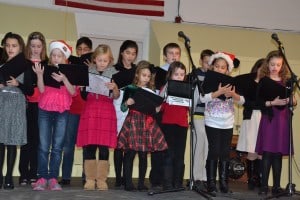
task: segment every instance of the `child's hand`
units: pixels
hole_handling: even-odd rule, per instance
[[[7,86],[17,86],[15,87],[19,86],[19,84],[18,79],[17,81],[14,77],[10,76],[11,79],[6,82]]]
[[[67,79],[65,75],[62,73],[61,72],[55,73],[54,71],[51,75],[51,77],[57,81],[58,82],[62,82],[66,80]]]
[[[88,66],[90,68],[94,66],[93,62],[92,62],[88,59],[87,58],[84,62],[84,64]]]
[[[278,97],[277,97],[272,101],[270,101],[270,105],[283,106],[288,104],[289,102],[289,98],[280,99],[279,95]]]
[[[112,82],[107,82],[109,83],[105,83],[106,87],[110,90],[118,89],[117,88],[117,87],[116,83]]]
[[[32,67],[33,71],[38,75],[43,75],[44,71],[44,67],[40,65],[42,64],[40,63],[35,63],[34,67],[33,65]]]
[[[221,83],[220,83],[218,88],[218,92],[221,94],[224,94],[229,92],[232,88],[233,87],[229,84],[228,84],[224,86],[223,87]]]
[[[134,99],[130,98],[128,98],[126,102],[125,102],[127,106],[129,105],[133,105],[135,103]]]
[[[225,97],[229,98],[234,96],[235,95],[236,95],[235,91],[235,87],[233,86],[231,86],[230,90],[226,91],[224,95],[225,95]]]

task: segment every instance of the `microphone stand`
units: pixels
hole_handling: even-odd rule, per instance
[[[293,104],[293,97],[294,85],[296,84],[297,87],[300,91],[300,87],[299,84],[297,80],[297,77],[291,69],[288,62],[286,57],[285,54],[284,48],[280,41],[277,38],[276,42],[278,43],[278,48],[281,53],[291,75],[291,77],[289,81],[290,85],[290,88],[291,92],[289,97],[290,101],[288,105],[290,110],[288,121],[289,121],[289,146],[288,165],[288,181],[289,181],[284,191],[281,193],[264,198],[265,199],[269,199],[276,198],[282,196],[293,196],[294,194],[299,195],[300,195],[300,193],[296,191],[295,187],[297,186],[292,182],[292,157],[293,157],[292,153],[293,147],[292,148],[293,142],[293,132],[292,128]]]
[[[187,51],[192,68],[191,77],[189,81],[190,81],[192,87],[191,88],[191,99],[190,118],[190,124],[189,122],[190,130],[190,147],[191,145],[190,154],[190,172],[189,189],[195,191],[205,198],[208,199],[212,199],[210,198],[215,197],[214,195],[206,191],[200,190],[202,189],[195,186],[194,185],[194,177],[193,173],[194,161],[194,154],[193,156],[194,149],[193,145],[194,133],[196,136],[196,131],[194,123],[194,99],[195,85],[194,83],[195,81],[200,91],[201,87],[199,79],[196,73],[196,68],[194,64],[191,56],[189,40],[185,39],[185,47]],[[201,93],[199,92],[201,96],[202,92]]]

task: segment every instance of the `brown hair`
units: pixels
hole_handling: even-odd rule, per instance
[[[142,70],[145,69],[149,69],[150,73],[151,73],[151,77],[149,82],[147,86],[147,88],[152,89],[150,90],[154,90],[155,88],[155,75],[156,74],[152,73],[152,69],[150,68],[154,65],[152,65],[147,61],[143,60],[139,62],[138,62],[136,70],[135,75],[133,82],[133,84],[137,85],[139,80],[139,76]]]
[[[185,75],[186,73],[186,68],[184,64],[179,61],[175,61],[171,63],[168,70],[166,77],[166,80],[170,80],[171,77],[174,72],[175,74],[175,70],[179,68],[185,71]],[[186,75],[184,79],[185,81],[186,77]]]
[[[28,37],[25,49],[25,57],[30,60],[32,53],[30,49],[30,44],[31,40],[37,39],[41,41],[43,48],[42,46],[42,51],[40,57],[41,61],[49,60],[48,59],[47,52],[46,41],[44,35],[41,33],[36,31],[31,33],[30,33]]]

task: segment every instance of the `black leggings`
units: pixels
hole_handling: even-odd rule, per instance
[[[3,167],[5,156],[5,146],[7,150],[7,170],[6,175],[5,182],[11,182],[12,180],[12,175],[15,162],[16,158],[16,152],[17,150],[16,145],[4,145],[2,142],[0,145],[0,165],[1,169],[0,172],[0,176],[1,180],[0,181],[3,182],[3,171],[2,173]]]
[[[85,151],[85,160],[95,160],[96,158],[96,153],[98,147],[99,149],[99,160],[108,160],[109,158],[109,150],[107,146],[95,145],[88,145],[83,147]]]

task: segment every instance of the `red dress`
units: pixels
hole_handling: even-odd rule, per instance
[[[102,95],[92,94],[94,93],[88,93],[87,100],[83,112],[81,115],[79,124],[77,140],[77,146],[82,147],[88,145],[100,145],[107,146],[112,148],[116,148],[117,138],[117,122],[115,109],[113,103],[113,99]]]

